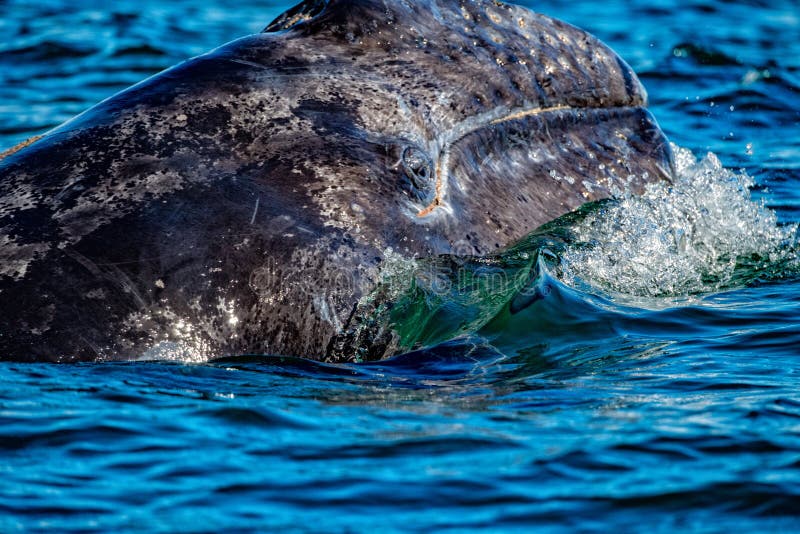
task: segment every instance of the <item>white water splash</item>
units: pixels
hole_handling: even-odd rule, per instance
[[[780,226],[774,213],[761,202],[751,199],[750,190],[755,182],[743,172],[736,173],[724,168],[716,156],[710,153],[698,161],[690,151],[674,145],[676,172],[673,183],[651,184],[643,196],[626,196],[591,214],[574,229],[576,239],[562,255],[559,276],[568,285],[589,284],[603,290],[635,296],[679,296],[710,292],[731,285],[741,263],[766,265],[796,260],[797,226]]]

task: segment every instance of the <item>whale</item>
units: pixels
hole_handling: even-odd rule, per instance
[[[409,348],[397,344],[391,325],[378,324],[366,336],[359,313],[389,266],[417,258],[448,256],[479,258],[505,249],[545,223],[595,201],[642,192],[649,183],[671,179],[673,163],[668,140],[648,110],[646,92],[633,70],[609,47],[577,27],[515,5],[486,0],[306,0],[281,15],[258,34],[245,36],[155,75],[99,103],[65,123],[0,155],[0,360],[67,362],[142,359],[171,351],[207,359],[228,355],[267,354],[343,362],[383,359]]]

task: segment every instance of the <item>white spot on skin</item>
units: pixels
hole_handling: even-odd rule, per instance
[[[331,313],[331,311],[327,301],[322,295],[315,295],[313,298],[314,307],[315,307],[321,319],[326,322],[333,325],[337,330],[341,329],[339,322],[335,315]]]
[[[487,15],[491,21],[495,23],[496,24],[501,24],[502,20],[500,16],[496,13],[490,10],[487,10]]]
[[[100,300],[105,298],[106,296],[105,291],[102,289],[94,289],[86,293],[86,297],[91,299]]]
[[[7,276],[11,277],[15,280],[21,280],[25,275],[32,262],[38,257],[43,254],[49,249],[49,245],[43,243],[25,244],[19,244],[12,239],[8,234],[0,229],[0,276]]]

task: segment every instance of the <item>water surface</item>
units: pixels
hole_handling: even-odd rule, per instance
[[[294,531],[449,530],[536,528],[545,531],[797,531],[800,527],[800,296],[795,225],[800,221],[800,16],[794,1],[762,2],[649,0],[645,2],[530,2],[533,8],[591,31],[620,53],[639,74],[649,93],[651,109],[679,153],[680,180],[671,188],[598,205],[543,230],[487,265],[516,273],[536,291],[512,313],[496,287],[451,285],[444,298],[421,289],[408,295],[407,307],[428,318],[428,328],[414,334],[447,337],[467,324],[458,338],[380,363],[332,366],[296,359],[245,356],[206,364],[151,362],[62,365],[0,364],[0,531],[289,529]],[[105,7],[83,0],[0,1],[0,147],[6,148],[54,126],[142,78],[241,35],[259,31],[289,4],[261,1],[121,0]]]

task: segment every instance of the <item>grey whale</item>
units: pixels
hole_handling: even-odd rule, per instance
[[[371,292],[389,255],[413,258],[452,254],[482,256],[506,247],[547,221],[623,190],[640,192],[649,181],[670,180],[671,156],[668,142],[646,107],[646,93],[631,68],[600,40],[572,26],[513,5],[483,0],[307,0],[280,16],[259,34],[247,36],[166,70],[102,102],[46,134],[3,154],[0,164],[0,360],[77,361],[137,358],[156,347],[175,347],[208,357],[241,354],[278,354],[334,361],[358,360],[351,331],[358,302]],[[356,336],[371,360],[396,353],[389,327],[370,337]]]

